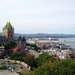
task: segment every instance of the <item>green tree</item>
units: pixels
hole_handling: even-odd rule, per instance
[[[11,42],[7,43],[9,44],[4,44],[5,50],[5,55],[11,55],[12,51],[13,48],[16,47],[17,44],[13,41]]]
[[[43,64],[36,69],[34,69],[33,74],[34,75],[51,75],[51,74],[53,63],[51,60],[46,60]]]
[[[74,54],[70,54],[70,58],[74,58],[73,59],[75,58]]]
[[[64,60],[57,61],[55,62],[51,62],[51,60],[49,60],[44,63],[36,69],[33,71],[33,75],[75,75],[75,61],[72,59],[66,59]]]
[[[22,57],[21,53],[17,52],[14,52],[10,54],[10,59],[14,60],[18,60],[23,61],[23,57]]]
[[[48,61],[46,60],[51,60],[52,63],[53,61],[54,63],[55,59],[47,53],[42,53],[44,54],[40,54],[38,58],[36,60],[37,66],[41,66],[43,62]]]
[[[30,68],[36,67],[36,65],[35,60],[33,55],[27,54],[26,55],[26,56],[24,60],[24,62],[28,64],[30,66],[32,67]]]
[[[53,62],[52,57],[51,58],[47,57],[48,59],[44,61],[43,62],[41,61],[42,63],[41,65],[34,69],[34,70],[28,73],[27,73],[27,75],[30,75],[31,74],[31,75],[75,75],[75,60],[72,59],[64,59],[65,60],[55,61]],[[47,56],[47,54],[41,55],[42,58],[42,60],[44,57],[46,55]],[[42,56],[43,56],[43,57]],[[46,58],[46,57],[45,57]],[[41,60],[41,59],[40,59]],[[37,61],[38,61],[38,60]],[[26,75],[26,74],[25,74]]]
[[[5,47],[5,49],[11,49],[15,47],[16,47],[17,44],[13,41],[12,42],[8,42],[10,43],[4,45]]]

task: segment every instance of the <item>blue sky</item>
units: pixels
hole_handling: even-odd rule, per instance
[[[5,26],[6,22],[10,21],[12,25],[15,29],[15,33],[26,33],[24,34],[28,33],[26,34],[30,33],[28,34],[33,33],[50,33],[50,34],[54,33],[61,34],[59,33],[71,34],[75,34],[75,0],[0,0],[0,32],[2,32],[2,28]]]

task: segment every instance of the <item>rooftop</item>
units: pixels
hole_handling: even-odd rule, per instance
[[[4,28],[3,27],[3,31],[5,29],[10,30],[10,29],[14,30],[14,29],[11,24],[10,22],[7,22]]]

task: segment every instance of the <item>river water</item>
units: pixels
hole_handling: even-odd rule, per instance
[[[61,42],[65,41],[67,45],[68,45],[72,48],[75,48],[75,38],[58,38],[60,42],[61,40]]]

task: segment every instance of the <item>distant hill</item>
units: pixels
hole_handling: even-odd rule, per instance
[[[46,38],[50,37],[55,38],[67,38],[70,37],[68,38],[75,37],[75,34],[47,34],[43,33],[31,34],[23,34],[15,33],[14,36],[17,37],[22,36],[23,37],[24,36],[28,38]],[[0,33],[0,36],[2,36],[2,33]]]
[[[42,33],[38,33],[36,34],[15,34],[16,37],[22,35],[20,36],[24,36],[30,38],[34,38],[32,37],[39,38],[46,38],[50,37],[55,38],[66,38],[70,37],[68,38],[75,37],[75,34],[48,34]]]

